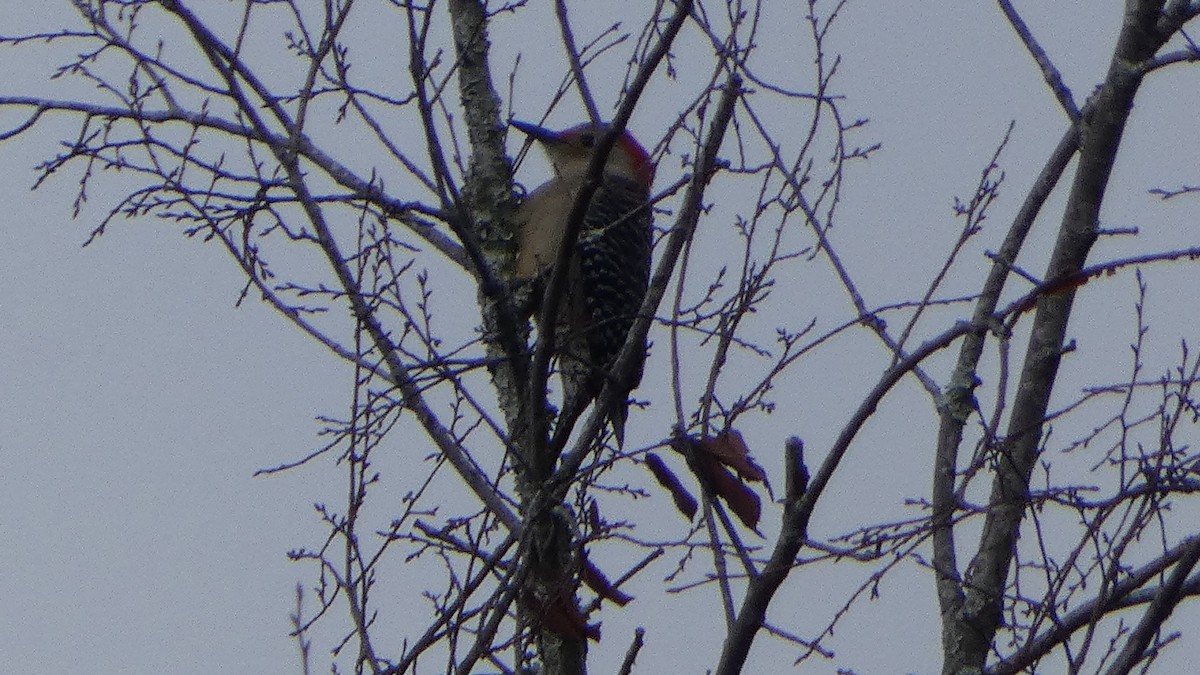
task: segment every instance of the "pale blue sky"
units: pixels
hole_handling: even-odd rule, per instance
[[[298,673],[297,646],[287,635],[295,583],[313,584],[313,568],[288,562],[287,550],[320,544],[324,533],[311,504],[341,502],[345,478],[327,462],[270,478],[252,478],[254,471],[298,458],[319,444],[317,415],[345,413],[351,372],[314,342],[253,300],[235,309],[241,275],[218,247],[183,238],[168,222],[118,222],[88,249],[79,248],[108,200],[93,187],[92,205],[72,221],[73,173],[30,194],[34,164],[52,153],[67,125],[50,123],[35,135],[0,145],[6,178],[0,188],[0,408],[0,666],[9,672],[182,673]],[[1017,127],[1001,163],[1008,174],[985,247],[995,243],[1066,121],[993,3],[891,3],[860,0],[847,7],[830,44],[845,56],[839,90],[852,114],[872,119],[861,139],[884,143],[877,157],[851,171],[840,227],[853,228],[839,243],[876,305],[905,298],[922,288],[935,268],[924,256],[945,252],[957,228],[950,209],[954,195],[967,196],[1010,119]],[[1184,69],[1146,85],[1117,168],[1106,214],[1107,227],[1142,227],[1143,237],[1101,241],[1095,260],[1196,243],[1195,208],[1163,205],[1144,194],[1152,186],[1198,182],[1197,70]],[[910,391],[885,405],[858,443],[880,455],[847,466],[813,524],[821,532],[843,531],[875,517],[875,507],[903,514],[902,499],[928,489],[927,452],[933,428],[909,425],[912,412],[929,410],[920,392]],[[936,607],[929,576],[909,569],[889,578],[879,602],[862,606],[839,627],[839,634],[870,634],[874,649],[834,638],[840,665],[865,673],[928,672],[939,667]],[[747,434],[768,470],[779,470],[772,452],[788,434],[800,433],[817,459],[886,363],[875,348],[860,356],[840,350],[820,353],[785,380],[780,398],[805,401]],[[720,611],[703,591],[665,605],[645,602],[602,614],[606,639],[595,648],[594,673],[613,671],[634,628],[657,614],[658,626],[695,626],[696,640],[661,639],[651,630],[639,672],[700,672],[719,652]],[[1027,22],[1060,67],[1080,104],[1104,72],[1123,3],[1082,1],[1020,4]],[[1169,365],[1181,336],[1194,338],[1196,267],[1150,269],[1155,346]],[[1074,338],[1112,344],[1113,359],[1125,359],[1132,332],[1132,274],[1089,286]],[[845,299],[818,274],[794,304],[806,315],[846,317]],[[68,3],[38,3],[35,13],[7,2],[0,10],[0,26],[56,28]],[[799,587],[771,613],[779,619],[827,604],[833,588],[858,582],[830,577],[830,588]],[[672,112],[665,101],[652,101],[634,117],[633,131],[653,136]],[[40,65],[16,62],[2,53],[0,94],[8,94]],[[795,650],[763,638],[750,663],[788,664]],[[1056,221],[1050,218],[1023,263],[1037,272]],[[676,532],[685,525],[658,494],[653,526]],[[521,82],[532,98],[558,83],[558,73],[543,83],[527,59]],[[514,33],[496,30],[497,62],[517,44],[529,60],[535,45],[503,42]],[[545,163],[531,159],[520,177],[530,184],[545,178]],[[1079,387],[1088,368],[1066,369],[1060,387]],[[795,49],[781,67],[807,68],[807,47]],[[853,486],[888,475],[887,488],[863,494]],[[1200,614],[1191,608],[1176,614],[1180,626],[1200,626]],[[535,98],[517,107],[517,113],[537,114],[547,101]],[[332,640],[319,630],[318,673]],[[815,662],[805,672],[833,672],[828,662]],[[658,182],[675,180],[675,167],[663,167]],[[610,94],[620,80],[600,82]],[[979,275],[954,286],[969,289]]]

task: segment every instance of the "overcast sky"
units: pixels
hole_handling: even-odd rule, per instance
[[[30,192],[36,163],[51,154],[69,125],[49,123],[34,135],[0,144],[5,179],[0,187],[0,516],[0,669],[15,673],[58,672],[298,673],[297,646],[287,635],[296,583],[313,584],[313,568],[288,562],[287,550],[320,544],[325,533],[311,507],[314,502],[341,503],[345,478],[327,463],[272,477],[253,478],[254,471],[298,458],[320,444],[318,415],[345,415],[351,371],[254,300],[234,307],[243,283],[238,270],[218,247],[187,239],[169,222],[120,220],[88,248],[81,248],[99,214],[94,207],[72,220],[73,174]],[[880,303],[905,297],[928,281],[928,265],[908,267],[932,241],[943,247],[956,227],[950,208],[954,196],[967,196],[1011,119],[1017,127],[1002,163],[1009,179],[993,217],[1001,232],[1064,127],[1065,118],[993,3],[900,3],[859,0],[848,5],[830,44],[845,55],[839,88],[853,114],[872,120],[862,138],[883,142],[881,153],[851,174],[842,221],[863,229],[843,242],[846,258],[880,265],[868,288]],[[1163,207],[1144,193],[1149,187],[1197,182],[1197,78],[1183,71],[1152,83],[1142,95],[1114,180],[1114,194],[1105,215],[1111,226],[1152,229],[1158,248],[1195,244],[1195,210]],[[837,661],[862,673],[927,672],[939,667],[935,600],[928,575],[913,573],[885,585],[878,611],[859,611],[841,630],[878,631],[878,648]],[[1101,78],[1120,22],[1121,1],[1020,2],[1027,22],[1058,64],[1080,103]],[[825,419],[849,408],[885,364],[867,364],[860,380],[850,375],[819,409],[802,408],[755,432],[763,447],[776,447],[785,436],[802,429],[809,448],[825,448],[840,426]],[[634,604],[624,611],[608,610],[594,672],[611,672],[642,612],[673,611]],[[0,31],[55,28],[71,16],[65,2],[0,5]],[[641,661],[647,673],[674,663],[678,672],[699,672],[720,650],[715,640],[685,654],[654,652],[653,634]],[[910,460],[900,452],[858,469],[894,473],[901,493],[927,490],[927,472],[905,470]],[[1133,323],[1101,311],[1102,319],[1077,329],[1090,339],[1128,343]],[[1194,290],[1194,278],[1155,271],[1154,301],[1162,308]],[[1131,276],[1083,299],[1128,317],[1133,285]],[[0,93],[22,93],[31,68],[7,50],[0,57]],[[848,483],[826,505],[868,509],[874,496],[852,493]],[[902,421],[908,411],[893,406],[863,438],[885,441],[887,420]],[[657,506],[665,527],[684,526],[661,494]],[[1152,336],[1176,352],[1180,330],[1167,325]],[[1121,256],[1123,242],[1106,240],[1096,251],[1104,259]],[[653,116],[638,114],[632,129],[653,135]],[[814,294],[808,313],[820,315],[820,303],[845,301]],[[928,435],[916,434],[898,445],[927,448]],[[808,67],[795,49],[783,67]],[[671,169],[659,172],[660,185],[676,178]],[[1190,609],[1179,620],[1197,624],[1197,613]],[[910,622],[909,633],[893,629],[897,621]],[[720,611],[710,604],[714,627]],[[525,170],[546,171],[534,161]]]

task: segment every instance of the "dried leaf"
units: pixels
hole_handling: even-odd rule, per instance
[[[706,458],[704,467],[711,482],[714,492],[723,499],[742,523],[753,530],[757,531],[757,524],[761,515],[761,502],[757,494],[734,476],[726,469],[711,458]]]
[[[620,606],[628,604],[633,598],[615,587],[605,575],[587,559],[585,554],[584,564],[581,575],[583,582],[602,599],[606,599]]]
[[[707,437],[699,440],[697,446],[704,452],[735,470],[742,479],[757,482],[765,479],[765,471],[757,465],[751,457],[747,446],[741,433],[732,429],[713,437]]]
[[[698,509],[698,502],[686,489],[675,475],[655,453],[648,453],[646,457],[646,465],[659,483],[670,493],[678,510],[690,520],[694,517]]]
[[[600,624],[588,624],[585,617],[573,601],[563,596],[554,597],[547,606],[539,602],[532,595],[527,593],[524,598],[526,604],[533,607],[542,606],[542,624],[553,632],[563,637],[580,641],[587,639],[595,641],[600,641]]]
[[[586,638],[598,642],[600,638],[600,624],[588,624],[584,616],[576,605],[563,597],[557,597],[544,614],[545,624],[552,631],[560,635],[582,641]]]

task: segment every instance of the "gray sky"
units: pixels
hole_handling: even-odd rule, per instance
[[[313,584],[313,568],[288,562],[288,549],[319,545],[325,533],[312,509],[313,502],[341,503],[345,477],[327,461],[272,478],[252,478],[254,471],[298,458],[319,444],[317,415],[345,415],[350,370],[256,301],[235,309],[241,275],[218,247],[183,238],[169,222],[118,222],[88,249],[79,248],[107,200],[99,193],[79,220],[71,220],[74,173],[30,193],[34,164],[52,153],[65,125],[48,123],[37,136],[0,144],[7,180],[0,184],[0,346],[0,602],[0,664],[10,672],[299,672],[295,643],[287,636],[296,583]],[[831,45],[845,55],[839,89],[853,114],[872,119],[861,140],[883,142],[879,155],[852,170],[841,223],[855,231],[841,240],[842,253],[865,279],[874,305],[911,297],[927,280],[956,231],[950,207],[954,196],[967,196],[1011,119],[1018,124],[1001,166],[1009,173],[986,246],[990,250],[1066,123],[1036,70],[992,3],[886,3],[858,0],[845,11]],[[1142,228],[1143,237],[1102,241],[1095,260],[1195,243],[1195,210],[1158,204],[1144,190],[1197,181],[1196,71],[1181,70],[1146,87],[1117,167],[1105,225]],[[882,506],[904,514],[899,499],[927,491],[926,451],[933,430],[905,424],[911,411],[929,407],[916,391],[885,406],[859,443],[880,455],[847,469],[813,525],[822,532],[850,530],[857,511]],[[840,664],[866,674],[938,668],[936,607],[929,575],[909,569],[887,579],[881,599],[852,613],[838,634],[870,633],[876,648],[858,651],[834,639]],[[779,470],[773,451],[787,434],[800,433],[819,458],[848,411],[887,363],[838,351],[822,353],[788,380],[787,397],[810,401],[748,433],[768,471]],[[1120,17],[1120,2],[1023,3],[1026,21],[1059,65],[1080,103],[1102,75]],[[698,641],[670,639],[688,651],[657,649],[653,630],[640,660],[644,672],[699,672],[716,658],[721,618],[710,594],[700,591],[656,606],[604,611],[605,640],[596,648],[595,672],[609,672],[625,650],[633,627],[664,611],[697,624]],[[1157,319],[1151,339],[1169,365],[1181,336],[1195,336],[1176,302],[1194,314],[1195,268],[1147,270]],[[1077,339],[1111,342],[1117,359],[1131,338],[1132,274],[1085,292]],[[58,3],[16,16],[11,2],[0,8],[0,25],[58,27]],[[798,588],[771,615],[803,614],[834,594],[830,589]],[[763,638],[753,659],[785,665],[794,650]],[[856,476],[892,476],[891,489],[866,495],[854,489]],[[843,297],[814,291],[800,311],[823,317],[824,302],[844,307]],[[651,525],[678,532],[685,526],[659,494],[653,506],[664,520]],[[28,66],[0,56],[0,81],[21,82]],[[632,125],[651,136],[669,110],[656,117],[654,103]],[[1177,614],[1178,626],[1197,625],[1200,615],[1192,608]],[[535,99],[516,110],[535,115],[546,99]],[[1085,381],[1067,369],[1060,390]],[[535,72],[521,82],[531,91],[541,91]],[[1037,272],[1043,263],[1032,255],[1021,262]],[[664,568],[642,580],[651,586],[669,570]],[[503,29],[492,37],[508,54]],[[658,183],[677,178],[664,166]],[[1053,218],[1037,234],[1047,242]],[[523,171],[546,171],[539,159]],[[800,58],[779,68],[807,66]],[[521,174],[531,184],[545,176]]]

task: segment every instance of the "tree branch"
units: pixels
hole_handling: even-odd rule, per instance
[[[943,621],[951,621],[954,644],[947,644],[943,673],[983,669],[1000,620],[1001,606],[1020,522],[1028,503],[1028,483],[1037,459],[1042,427],[1063,351],[1063,343],[1074,300],[1074,288],[1040,297],[1013,408],[979,544],[963,584],[965,592],[961,615],[943,615]],[[1105,83],[1093,98],[1094,106],[1080,119],[1080,158],[1057,242],[1044,278],[1052,281],[1070,278],[1081,270],[1096,239],[1100,208],[1113,164],[1141,77],[1133,65],[1151,57],[1160,45],[1153,30],[1162,3],[1131,0]]]

